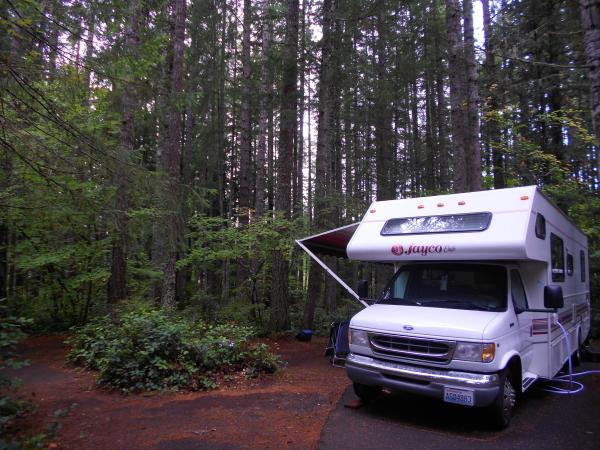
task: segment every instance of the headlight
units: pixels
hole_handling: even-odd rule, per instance
[[[349,344],[355,345],[369,347],[369,340],[367,331],[349,328]]]
[[[476,343],[458,342],[452,359],[467,361],[482,362],[488,363],[493,361],[495,356],[495,343],[483,343],[485,344]]]

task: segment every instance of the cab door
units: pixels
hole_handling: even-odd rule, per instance
[[[521,356],[522,368],[523,372],[529,371],[533,358],[533,340],[531,326],[531,313],[526,312],[528,305],[527,297],[523,282],[519,271],[514,268],[510,270],[511,290],[511,297],[517,321],[516,325],[518,329],[519,342],[518,349]]]

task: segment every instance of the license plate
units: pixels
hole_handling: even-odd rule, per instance
[[[473,406],[474,404],[474,400],[473,391],[469,390],[446,387],[444,389],[444,401],[449,403],[453,403],[462,405]]]

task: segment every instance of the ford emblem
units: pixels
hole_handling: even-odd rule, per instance
[[[403,328],[404,330],[411,331],[414,329],[412,326],[408,325],[404,325]]]

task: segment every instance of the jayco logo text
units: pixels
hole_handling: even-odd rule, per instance
[[[455,251],[455,247],[447,245],[416,245],[412,244],[407,247],[401,244],[392,245],[391,252],[397,256],[417,254],[416,255],[426,256],[431,253],[439,254],[453,252]]]

